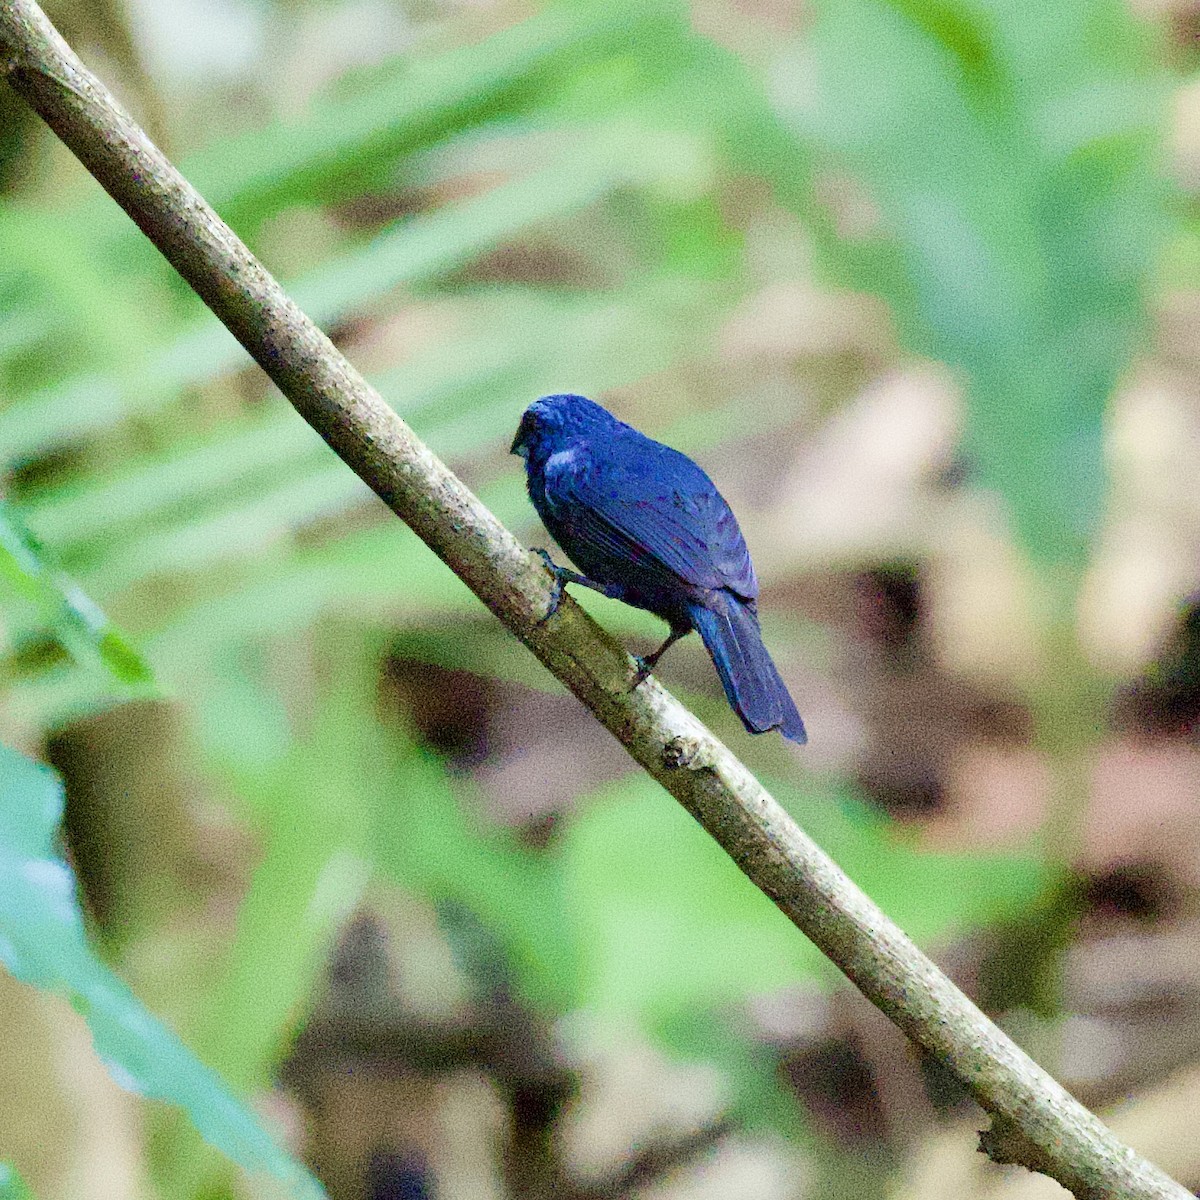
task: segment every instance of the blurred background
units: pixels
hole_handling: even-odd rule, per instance
[[[738,513],[759,570],[765,637],[808,723],[809,748],[743,733],[696,638],[671,651],[658,675],[752,766],[821,844],[1029,1051],[1188,1187],[1200,1183],[1200,600],[1200,7],[1185,0],[693,0],[62,0],[47,7],[67,38],[383,395],[529,545],[545,545],[508,448],[522,408],[545,391],[581,391],[704,464]],[[973,1149],[983,1114],[844,982],[460,584],[331,454],[48,131],[6,89],[0,92],[0,736],[0,774],[0,1196],[197,1199],[318,1195],[303,1161],[336,1200],[569,1200],[1055,1195],[1057,1186],[988,1166]],[[634,651],[660,639],[654,618],[586,593],[578,599]]]

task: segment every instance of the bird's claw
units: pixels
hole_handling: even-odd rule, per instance
[[[540,548],[535,551],[542,559],[553,578],[550,599],[546,611],[537,623],[541,625],[550,620],[555,614],[560,606],[566,581],[566,570],[554,562],[549,552],[545,548]]]
[[[640,655],[634,655],[633,657],[636,667],[634,679],[631,690],[636,690],[651,674],[655,663]]]

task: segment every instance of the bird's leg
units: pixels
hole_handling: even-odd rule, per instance
[[[637,667],[633,688],[635,689],[648,678],[657,663],[668,649],[677,641],[690,632],[690,625],[679,628],[673,627],[667,639],[655,652],[646,656],[634,656]]]
[[[570,569],[555,563],[546,549],[539,548],[535,551],[543,560],[554,579],[550,601],[546,612],[538,623],[546,622],[556,613],[561,602],[564,586],[569,583],[582,585],[611,597],[618,596],[617,590]]]

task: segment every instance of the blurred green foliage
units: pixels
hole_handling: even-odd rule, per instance
[[[699,421],[678,398],[717,366],[716,336],[736,307],[814,247],[825,279],[884,297],[905,349],[952,365],[965,387],[968,482],[1002,493],[1019,541],[1042,568],[1076,574],[1089,555],[1106,491],[1100,437],[1106,403],[1144,321],[1142,294],[1170,218],[1155,167],[1165,85],[1149,34],[1118,0],[1078,0],[1037,10],[1005,0],[818,3],[812,28],[745,57],[707,37],[675,0],[599,3],[556,3],[484,39],[450,36],[338,79],[293,115],[184,151],[181,167],[325,328],[348,337],[376,326],[396,334],[399,349],[363,351],[381,393],[508,523],[529,525],[520,479],[501,454],[525,403],[562,387],[600,394],[652,378],[664,396],[657,433],[686,449],[713,451],[796,421],[759,397],[714,389]],[[759,992],[829,978],[821,958],[647,780],[629,776],[583,796],[544,850],[488,822],[471,779],[453,771],[404,722],[380,717],[375,681],[389,637],[427,661],[544,688],[546,679],[494,630],[464,587],[379,506],[278,397],[247,371],[244,355],[98,190],[77,176],[68,189],[28,180],[0,205],[0,456],[9,474],[0,532],[9,715],[28,740],[155,687],[187,711],[199,770],[233,797],[262,847],[220,969],[178,973],[194,1059],[88,948],[68,871],[51,847],[62,798],[52,779],[9,752],[0,836],[4,961],[19,978],[71,994],[120,1080],[182,1105],[205,1136],[236,1161],[313,1189],[213,1074],[241,1095],[266,1085],[311,1002],[334,933],[373,879],[387,879],[434,905],[459,905],[499,940],[524,1000],[552,1019],[583,1008],[649,1029],[679,1051],[717,1058],[735,1077],[740,1111],[775,1120],[780,1096],[772,1065],[718,1015]],[[846,780],[802,777],[780,759],[776,793],[914,937],[936,941],[1022,909],[1047,877],[1033,855],[938,855],[917,850],[859,804]],[[212,1163],[178,1130],[165,1133],[164,1195],[207,1195]],[[766,267],[739,220],[744,193],[762,193],[788,231]],[[314,633],[326,674],[299,712],[273,661],[302,656]],[[605,608],[611,628],[646,631],[638,614]]]
[[[1003,492],[1021,538],[1040,560],[1079,571],[1088,560],[1105,497],[1101,424],[1109,397],[1144,325],[1143,295],[1167,226],[1166,188],[1156,172],[1166,81],[1153,70],[1149,35],[1124,4],[1080,0],[1034,14],[1014,3],[951,5],[866,1],[822,6],[812,39],[775,76],[775,91],[798,133],[820,146],[862,185],[878,208],[878,226],[863,238],[887,249],[860,262],[831,255],[856,284],[887,296],[906,345],[962,369],[969,384],[964,450],[979,482]]]

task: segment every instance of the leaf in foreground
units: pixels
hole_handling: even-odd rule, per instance
[[[0,1162],[0,1200],[32,1200],[32,1194],[15,1168],[7,1162]]]
[[[86,940],[72,873],[56,852],[53,841],[63,808],[62,786],[50,771],[8,748],[0,747],[0,960],[20,980],[66,996],[89,1024],[96,1049],[117,1081],[132,1091],[181,1106],[207,1141],[252,1174],[275,1177],[298,1200],[322,1200],[325,1193],[309,1173],[278,1146],[247,1107],[165,1027],[95,955]]]

